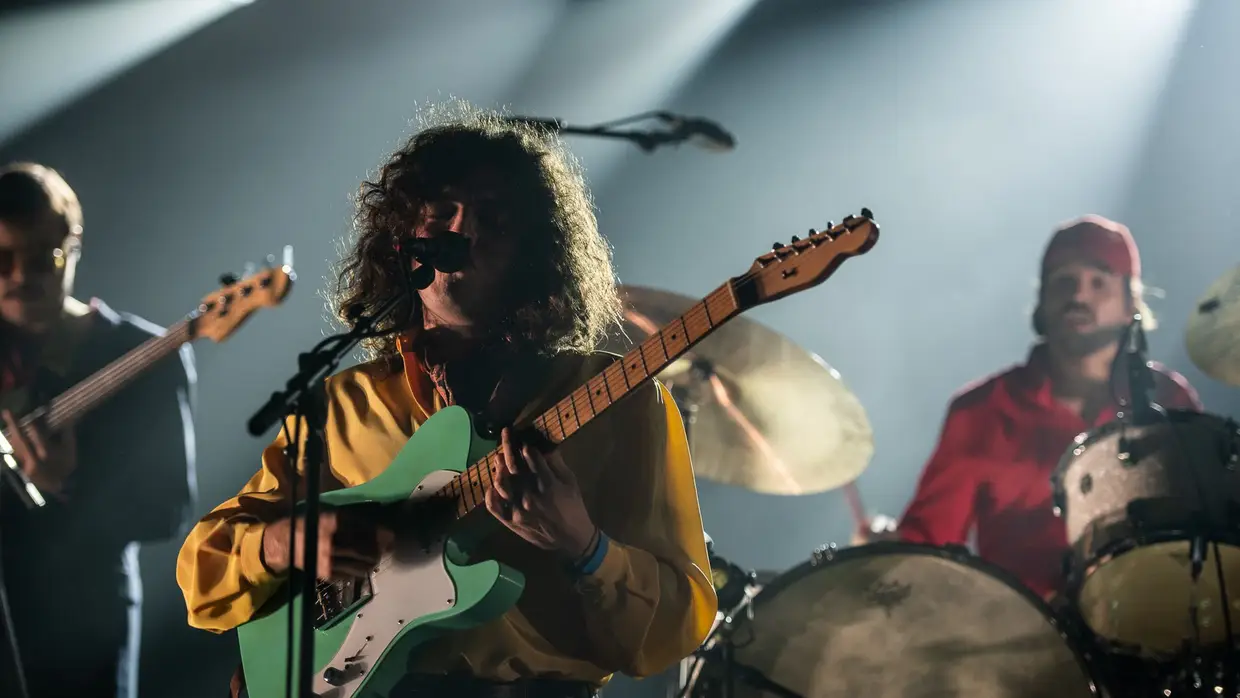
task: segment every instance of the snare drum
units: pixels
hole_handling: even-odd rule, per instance
[[[821,550],[809,561],[777,578],[754,599],[752,617],[738,619],[732,634],[735,662],[760,671],[768,679],[805,698],[913,698],[971,696],[994,698],[1082,698],[1097,695],[1090,665],[1045,602],[1003,572],[962,550],[896,542],[883,542],[839,551]],[[735,698],[769,698],[778,694],[735,683]],[[724,669],[718,664],[702,673],[718,680]]]
[[[1217,541],[1234,626],[1240,626],[1240,478],[1240,431],[1235,423],[1209,414],[1172,410],[1165,421],[1141,426],[1114,422],[1079,436],[1060,462],[1052,479],[1057,514],[1063,518],[1071,551],[1068,563],[1068,591],[1085,623],[1114,650],[1151,657],[1174,655],[1188,642],[1207,646],[1225,642],[1219,579],[1212,545],[1197,546],[1200,576],[1193,582],[1193,537]]]

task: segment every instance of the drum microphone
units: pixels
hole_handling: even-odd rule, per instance
[[[1125,364],[1129,390],[1128,410],[1133,420],[1138,423],[1146,423],[1157,420],[1166,415],[1164,409],[1155,402],[1155,390],[1154,373],[1148,358],[1148,344],[1143,325],[1143,316],[1139,312],[1134,314],[1132,321],[1126,331],[1120,354]]]

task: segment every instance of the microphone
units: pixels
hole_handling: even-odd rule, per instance
[[[398,252],[438,271],[448,273],[461,271],[469,260],[470,240],[459,233],[451,231],[445,231],[430,237],[408,237],[398,240],[395,246]]]
[[[735,137],[716,122],[703,118],[682,116],[667,112],[657,112],[655,117],[672,127],[678,133],[688,137],[688,140],[705,149],[717,152],[727,152],[733,150],[736,144]]]
[[[1142,324],[1144,319],[1140,313],[1135,313],[1126,333],[1121,353],[1125,362],[1129,389],[1129,411],[1136,422],[1143,423],[1161,418],[1165,413],[1162,407],[1155,402],[1155,387],[1154,374],[1148,358],[1148,343]]]

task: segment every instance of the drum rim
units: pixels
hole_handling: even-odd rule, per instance
[[[1183,408],[1165,409],[1166,419],[1136,423],[1127,422],[1121,419],[1115,419],[1077,434],[1060,457],[1050,477],[1052,489],[1052,502],[1057,517],[1061,518],[1066,511],[1066,491],[1063,485],[1063,479],[1068,469],[1082,454],[1075,453],[1078,448],[1088,448],[1096,444],[1101,440],[1125,428],[1149,426],[1164,422],[1178,423],[1191,421],[1197,418],[1205,418],[1236,430],[1237,424],[1234,419],[1213,413]],[[1236,439],[1240,440],[1239,432]]]
[[[962,545],[950,544],[941,546],[907,541],[880,541],[872,543],[840,549],[833,544],[815,550],[811,558],[779,575],[754,596],[752,603],[755,607],[763,602],[764,597],[772,596],[804,578],[813,570],[851,559],[901,553],[944,558],[994,577],[1039,607],[1044,616],[1054,619],[1053,608],[1042,598],[1024,585],[1014,574],[980,557]]]
[[[1105,654],[1137,659],[1146,659],[1153,655],[1147,654],[1145,646],[1121,643],[1094,630],[1089,624],[1080,605],[1080,596],[1087,581],[1092,575],[1083,574],[1085,570],[1098,563],[1100,559],[1109,556],[1117,557],[1153,544],[1173,542],[1190,542],[1194,533],[1183,528],[1145,531],[1133,536],[1122,537],[1110,543],[1087,560],[1073,550],[1065,578],[1063,591],[1080,625],[1079,632],[1089,636],[1091,644]],[[1214,542],[1240,548],[1240,531],[1225,539],[1208,540],[1207,545]],[[1214,567],[1209,568],[1204,574],[1210,574]]]
[[[962,545],[950,544],[941,546],[905,541],[880,541],[859,546],[839,548],[833,543],[815,550],[809,559],[779,575],[754,596],[751,603],[757,615],[759,607],[793,584],[802,580],[812,572],[844,561],[887,554],[910,554],[946,559],[994,578],[1032,604],[1066,645],[1082,674],[1088,682],[1091,695],[1102,696],[1104,670],[1095,654],[1094,638],[1082,619],[1071,614],[1059,614],[1051,604],[1021,583],[1017,577],[1005,569],[983,559]],[[734,631],[749,625],[749,619],[742,613],[735,621]]]
[[[1088,558],[1072,550],[1071,561],[1065,579],[1064,592],[1074,605],[1078,605],[1080,592],[1089,576],[1082,573],[1106,557],[1116,558],[1138,549],[1162,543],[1191,543],[1192,538],[1198,535],[1209,535],[1206,540],[1207,546],[1214,543],[1240,548],[1240,531],[1221,536],[1205,534],[1185,528],[1169,528],[1141,531],[1136,534],[1120,537],[1108,543]]]

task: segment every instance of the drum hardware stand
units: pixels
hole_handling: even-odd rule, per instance
[[[720,645],[704,652],[701,657],[705,658],[716,659],[722,663],[724,667],[723,692],[721,698],[734,698],[737,678],[742,683],[764,692],[771,693],[786,698],[803,698],[802,696],[773,681],[755,668],[736,662],[733,657],[734,646],[729,637]]]
[[[799,694],[772,680],[759,670],[736,661],[734,656],[736,645],[734,638],[736,619],[742,614],[751,621],[753,614],[753,599],[757,592],[757,587],[752,585],[746,589],[743,599],[727,613],[722,614],[701,646],[692,656],[693,664],[687,676],[683,676],[675,698],[688,698],[697,684],[703,664],[717,663],[723,667],[722,692],[717,698],[734,698],[737,681],[763,691],[787,698],[804,698]]]

